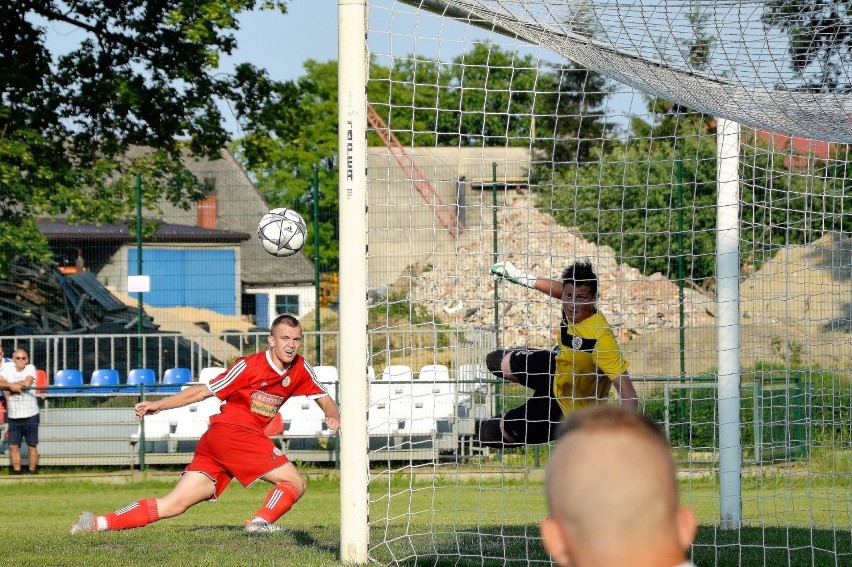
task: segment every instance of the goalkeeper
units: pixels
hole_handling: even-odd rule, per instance
[[[551,350],[499,349],[486,355],[486,365],[489,371],[500,378],[523,385],[533,390],[532,396],[522,405],[484,422],[480,427],[479,438],[483,445],[496,448],[545,443],[555,439],[558,426],[563,417],[581,408],[594,405],[606,398],[614,385],[625,407],[635,410],[638,404],[637,394],[627,371],[628,364],[622,356],[609,324],[596,307],[598,281],[589,261],[576,262],[563,270],[561,281],[525,274],[508,260],[493,265],[489,270],[497,281],[504,279],[562,300],[562,313],[558,346]]]

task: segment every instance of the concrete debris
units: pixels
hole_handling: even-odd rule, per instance
[[[559,279],[562,270],[577,259],[590,259],[599,280],[598,307],[612,325],[618,339],[623,341],[662,329],[676,329],[680,326],[678,285],[658,273],[648,276],[625,264],[619,264],[612,248],[587,241],[577,229],[559,226],[552,217],[529,205],[524,197],[519,197],[498,212],[498,260],[510,260],[527,273]],[[495,283],[488,273],[493,261],[493,232],[488,230],[470,230],[459,236],[453,253],[435,253],[428,260],[428,266],[411,266],[408,296],[412,303],[425,306],[440,320],[456,325],[493,326],[495,319]],[[540,293],[511,283],[499,283],[497,304],[499,324],[504,331],[503,345],[545,347],[555,344],[561,310],[559,302]],[[690,288],[684,288],[684,327],[703,327],[714,324],[715,300]]]

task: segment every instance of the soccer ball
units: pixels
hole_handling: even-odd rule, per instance
[[[257,235],[261,245],[269,254],[279,257],[291,256],[300,250],[306,241],[307,226],[301,215],[292,209],[282,208],[275,208],[263,215],[258,224]]]

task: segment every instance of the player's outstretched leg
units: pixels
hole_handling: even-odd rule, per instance
[[[481,424],[479,432],[479,440],[481,445],[492,448],[499,449],[518,447],[524,444],[516,441],[511,441],[507,439],[502,426],[503,416],[497,416],[486,421]]]
[[[156,499],[147,499],[134,502],[120,509],[102,516],[98,516],[89,511],[82,512],[70,530],[71,535],[101,531],[129,529],[144,526],[160,519]]]
[[[101,531],[111,531],[138,528],[165,518],[173,517],[181,514],[190,507],[200,502],[211,498],[215,493],[215,485],[209,477],[199,472],[187,471],[169,494],[162,498],[139,500],[111,513],[100,516],[88,511],[82,512],[70,530],[71,535]]]
[[[501,349],[497,349],[488,353],[485,358],[486,366],[491,373],[500,378],[504,378],[504,374],[502,369],[503,359],[504,357],[509,351]]]
[[[299,500],[306,490],[307,484],[305,480],[300,474],[292,463],[287,464],[264,475],[263,479],[276,484],[268,494],[263,504],[255,514],[254,518],[246,523],[245,532],[255,533],[285,531],[282,527],[274,523],[291,509],[294,504]]]

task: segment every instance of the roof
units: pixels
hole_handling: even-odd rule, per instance
[[[131,232],[124,223],[114,223],[104,224],[84,223],[70,224],[64,219],[37,218],[38,229],[51,241],[71,240],[76,241],[109,241],[121,243],[135,242],[137,238],[135,232]],[[146,242],[191,243],[225,243],[238,244],[251,238],[250,234],[237,231],[209,229],[192,226],[160,222],[156,231],[152,236],[147,236],[142,239]]]
[[[259,219],[271,208],[257,189],[249,176],[230,151],[223,149],[220,160],[194,159],[184,159],[184,165],[199,179],[215,179],[216,191],[218,199],[218,227],[227,230],[245,231],[254,236]],[[246,288],[273,287],[300,285],[314,285],[314,263],[304,252],[313,253],[312,246],[308,243],[302,251],[290,257],[280,258],[269,255],[253,237],[240,244],[241,266],[241,281]],[[163,209],[163,219],[187,225],[195,224],[197,203],[188,212],[162,201],[157,204]]]

